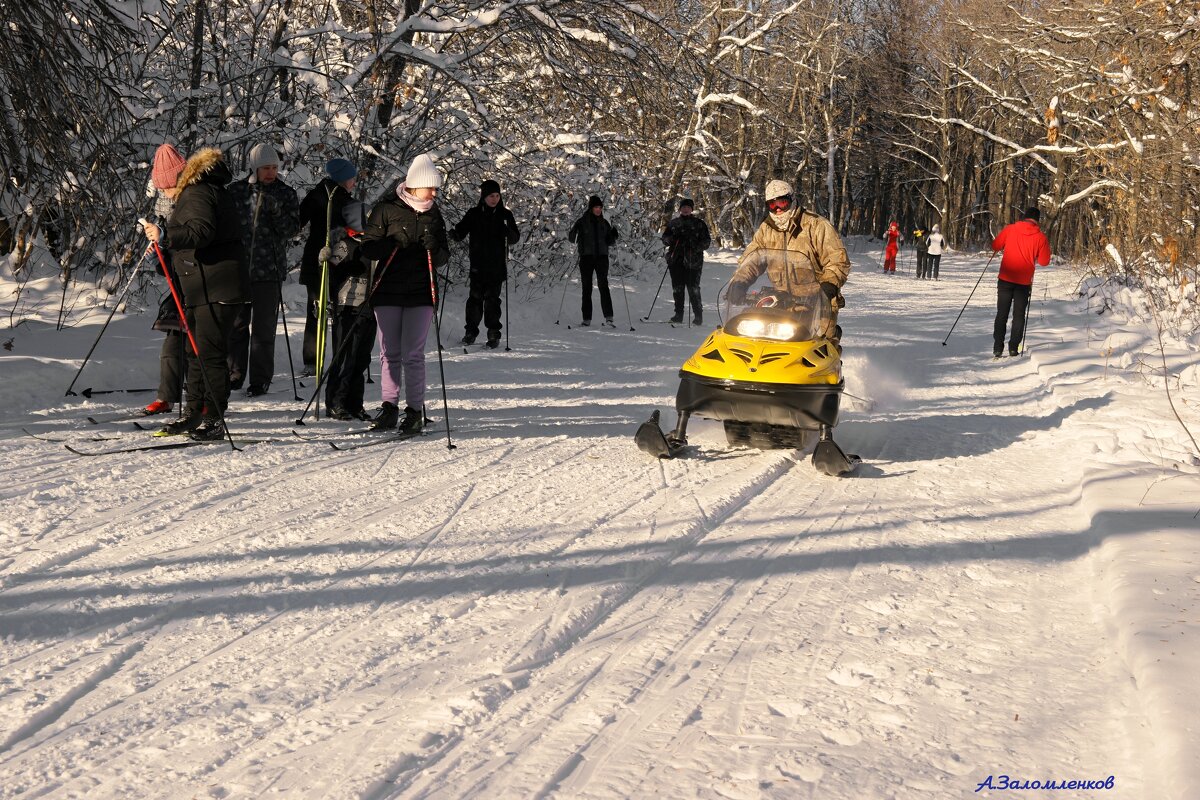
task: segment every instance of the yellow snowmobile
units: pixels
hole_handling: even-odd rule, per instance
[[[722,326],[712,332],[679,371],[680,381],[676,399],[677,425],[668,435],[662,432],[658,409],[638,430],[634,439],[641,450],[658,458],[674,458],[687,445],[686,428],[691,415],[722,421],[729,445],[766,449],[787,448],[804,449],[817,439],[812,459],[815,468],[828,475],[841,476],[852,472],[861,459],[844,453],[832,439],[832,428],[837,424],[840,398],[844,388],[840,347],[830,337],[833,328],[831,307],[806,259],[792,251],[758,250],[747,258],[764,260],[758,264],[765,279],[769,261],[783,259],[772,266],[788,269],[790,294],[769,286],[747,293],[745,305],[730,305],[726,292]]]

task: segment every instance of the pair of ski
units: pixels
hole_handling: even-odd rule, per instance
[[[365,441],[357,438],[349,439],[369,432],[334,432],[304,436],[293,430],[291,438],[285,437],[234,438],[234,443],[238,447],[259,444],[288,444],[321,443],[327,444],[336,451],[343,452],[392,443],[397,443],[421,436],[426,432],[436,430],[436,426],[429,426],[418,432],[387,432]],[[71,452],[81,456],[98,456],[164,450],[175,450],[201,446],[229,445],[229,438],[207,441],[201,441],[179,436],[180,441],[171,441],[148,444],[114,447],[97,450],[86,450],[78,448],[69,443],[64,443],[64,447]]]

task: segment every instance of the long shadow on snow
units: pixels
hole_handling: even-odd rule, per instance
[[[1052,430],[1061,426],[1067,418],[1076,413],[1103,408],[1113,402],[1109,396],[1082,398],[1043,417],[981,414],[923,416],[905,420],[878,421],[849,419],[837,429],[837,437],[845,450],[856,452],[869,461],[885,461],[895,463],[975,456],[1004,449],[1032,432]]]
[[[140,602],[120,608],[93,612],[55,608],[8,611],[0,622],[0,636],[39,640],[56,639],[99,626],[110,627],[165,613],[172,619],[195,618],[234,613],[254,614],[364,604],[398,604],[416,599],[538,590],[560,590],[583,586],[601,586],[631,582],[642,588],[652,586],[682,586],[750,576],[799,575],[820,569],[847,570],[863,564],[901,564],[921,566],[959,562],[1068,561],[1082,556],[1108,536],[1139,533],[1158,528],[1162,515],[1155,510],[1132,510],[1097,514],[1090,530],[1030,537],[1004,536],[984,541],[948,542],[918,546],[882,545],[860,548],[836,548],[810,553],[764,557],[738,557],[723,554],[745,546],[745,541],[689,546],[687,541],[598,551],[611,557],[603,563],[575,564],[578,555],[523,559],[502,557],[477,563],[470,574],[461,574],[461,567],[450,567],[456,574],[441,574],[412,578],[415,566],[311,575],[311,580],[340,581],[366,576],[405,576],[397,585],[339,588],[262,590],[259,586],[285,576],[241,577],[226,584],[240,583],[253,594],[223,594],[157,602]],[[78,587],[54,594],[58,601],[92,602],[105,594],[92,587]],[[190,583],[196,592],[209,593],[222,588],[222,580]],[[673,561],[684,551],[709,557],[704,563]],[[128,592],[128,587],[113,587],[112,596]],[[853,533],[855,529],[842,529],[837,533]],[[636,557],[620,557],[636,551]]]

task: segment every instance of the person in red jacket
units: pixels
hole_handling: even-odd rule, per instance
[[[885,235],[887,241],[883,268],[884,274],[893,274],[895,273],[899,242],[903,240],[903,236],[896,221],[892,221]]]
[[[1003,228],[991,245],[994,252],[1003,250],[998,281],[998,304],[993,333],[994,342],[993,355],[998,358],[1002,356],[1006,328],[1011,307],[1013,320],[1009,344],[1009,355],[1018,356],[1026,325],[1026,316],[1034,272],[1037,266],[1048,266],[1051,255],[1049,243],[1039,226],[1040,212],[1035,206],[1026,210],[1022,219]]]

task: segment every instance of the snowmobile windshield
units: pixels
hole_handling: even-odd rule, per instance
[[[811,264],[805,254],[796,251],[758,249],[741,258],[740,267],[750,266],[757,277],[747,290],[743,302],[731,302],[728,288],[723,296],[723,326],[726,333],[751,338],[784,341],[803,341],[818,338],[832,316],[830,302],[823,293]]]

